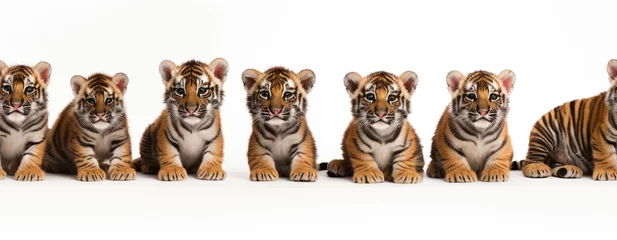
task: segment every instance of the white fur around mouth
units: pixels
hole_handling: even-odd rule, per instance
[[[106,129],[110,124],[110,123],[100,120],[98,121],[94,123],[93,122],[93,127],[94,127],[101,130],[104,129]]]
[[[185,122],[192,125],[195,124],[199,123],[201,120],[201,119],[195,116],[191,115],[191,116],[184,117],[183,120]]]
[[[7,119],[11,121],[12,122],[16,123],[20,123],[24,121],[26,119],[26,115],[18,111],[13,111],[7,115]]]
[[[390,127],[390,124],[387,123],[382,121],[377,121],[379,122],[376,122],[370,125],[375,129],[378,130],[384,130]]]

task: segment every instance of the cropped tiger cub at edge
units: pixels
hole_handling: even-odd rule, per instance
[[[345,76],[344,81],[346,88],[351,100],[353,119],[345,132],[342,145],[343,159],[330,161],[328,165],[328,175],[332,177],[343,177],[352,175],[353,183],[379,183],[385,180],[397,183],[421,183],[424,164],[421,144],[416,132],[407,119],[410,109],[410,98],[416,88],[418,81],[417,75],[409,70],[399,76],[385,72],[375,72],[364,78],[357,73],[351,72]]]
[[[262,73],[253,69],[244,70],[242,78],[247,95],[247,107],[253,119],[252,133],[249,142],[249,148],[247,153],[250,170],[250,180],[255,181],[271,181],[276,180],[281,176],[288,177],[292,181],[316,181],[318,178],[315,143],[305,118],[307,107],[306,97],[315,83],[315,75],[312,71],[307,69],[296,73],[281,67],[273,67]]]
[[[451,71],[446,78],[448,89],[452,96],[451,102],[441,117],[434,135],[431,151],[431,161],[427,170],[427,176],[434,178],[445,178],[445,182],[475,182],[480,174],[480,180],[486,182],[503,182],[509,180],[509,170],[513,155],[513,152],[507,126],[506,117],[509,110],[509,100],[516,78],[515,74],[509,70],[504,70],[498,75],[484,71],[473,72],[466,76],[457,71]]]
[[[81,181],[101,181],[105,179],[108,173],[110,180],[135,180],[136,172],[131,166],[131,146],[124,104],[124,98],[129,80],[125,74],[117,73],[113,77],[98,73],[85,78],[78,75],[71,78],[71,85],[75,98],[60,114],[53,127],[46,138],[46,148],[43,163],[43,169],[52,173],[58,173],[77,174],[77,179]]]
[[[617,180],[617,155],[616,151],[617,135],[617,60],[613,59],[608,62],[607,68],[610,84],[609,90],[594,97],[571,101],[555,108],[544,115],[535,124],[530,134],[528,152],[525,160],[521,163],[524,176],[532,178],[543,178],[551,175],[562,178],[579,178],[584,174],[591,174],[592,179],[602,181]]]
[[[44,173],[41,167],[45,144],[44,140],[48,129],[47,92],[46,88],[49,84],[51,72],[51,66],[45,62],[40,62],[33,67],[20,65],[8,67],[4,62],[0,61],[0,81],[1,85],[0,94],[2,101],[2,113],[0,117],[0,179],[5,179],[7,172],[19,181],[39,181],[44,179]]]
[[[141,157],[133,162],[135,168],[146,174],[158,174],[158,180],[173,181],[185,180],[188,173],[197,173],[197,178],[204,180],[224,180],[227,173],[222,169],[223,153],[223,136],[221,130],[221,122],[219,109],[223,100],[223,84],[226,79],[228,68],[228,62],[220,57],[207,64],[193,60],[187,62],[179,66],[168,60],[161,62],[159,69],[165,88],[164,101],[166,107],[161,114],[144,132],[140,144],[140,151]]]

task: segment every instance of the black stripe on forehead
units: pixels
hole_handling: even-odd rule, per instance
[[[87,86],[93,91],[107,91],[107,89],[111,87],[112,83],[111,82],[111,77],[104,74],[98,73],[97,74],[91,75],[87,80]]]
[[[34,72],[32,68],[28,66],[20,65],[10,67],[7,73],[15,76],[16,75],[22,75],[25,77],[32,75],[34,75]]]
[[[271,83],[271,85],[275,86],[284,85],[291,77],[293,73],[289,70],[285,68],[281,67],[276,67],[269,69],[264,73],[264,77],[263,80]]]
[[[206,74],[209,78],[203,82],[210,82],[209,80],[214,78],[211,73],[205,70],[208,66],[207,64],[194,60],[190,60],[180,66],[180,69],[177,74],[183,78],[186,86],[187,83],[195,83],[193,84],[203,83],[201,77]],[[178,84],[180,83],[175,83]]]
[[[396,76],[390,73],[382,71],[378,71],[380,72],[374,72],[367,76],[367,83],[373,84],[375,88],[387,88],[391,85],[394,84],[397,78]]]
[[[475,84],[479,87],[487,87],[491,85],[492,85],[492,83],[496,82],[496,76],[493,74],[489,72],[485,71],[477,71],[469,74],[467,77],[466,84],[470,83]]]

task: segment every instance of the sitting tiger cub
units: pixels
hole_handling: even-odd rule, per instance
[[[562,178],[579,178],[586,174],[591,174],[592,180],[605,181],[617,181],[617,156],[615,147],[617,142],[617,59],[608,61],[607,68],[610,84],[609,90],[593,97],[571,101],[553,109],[540,118],[535,124],[530,134],[528,151],[526,159],[521,163],[524,176],[532,178],[543,178],[551,175]]]
[[[1,85],[0,95],[3,105],[0,120],[0,179],[5,179],[7,171],[18,181],[39,181],[44,179],[44,173],[41,167],[45,144],[44,140],[48,128],[47,93],[46,89],[49,84],[51,72],[51,66],[45,62],[40,62],[34,67],[20,65],[8,67],[4,62],[0,61],[0,79]]]
[[[141,158],[134,160],[133,165],[140,171],[147,174],[158,174],[158,179],[164,181],[177,181],[187,179],[187,173],[197,173],[197,178],[204,180],[225,180],[226,172],[222,169],[223,153],[223,139],[219,109],[223,100],[223,84],[226,78],[229,67],[227,61],[219,57],[209,64],[191,60],[177,67],[173,62],[166,60],[160,63],[159,71],[166,89],[164,96],[166,107],[154,123],[148,126],[143,135],[140,145]]]
[[[316,181],[318,177],[316,159],[316,149],[314,140],[305,120],[305,113],[307,109],[306,97],[315,83],[315,74],[310,70],[302,70],[297,74],[287,69],[280,67],[273,67],[262,73],[253,69],[244,70],[242,78],[247,95],[247,105],[253,120],[253,130],[249,141],[248,160],[250,171],[250,180],[255,181],[271,181],[276,180],[281,176],[288,177],[292,181]]]
[[[416,88],[418,81],[417,75],[410,70],[398,76],[385,72],[375,72],[364,78],[357,73],[353,72],[347,74],[344,79],[345,86],[351,99],[353,119],[345,132],[342,145],[343,159],[330,161],[327,167],[329,177],[343,177],[352,175],[353,183],[379,183],[385,180],[397,183],[421,183],[424,164],[421,144],[416,132],[407,119],[410,109],[410,98]]]
[[[46,148],[42,168],[48,172],[57,173],[77,174],[77,179],[81,181],[101,181],[105,179],[108,171],[110,180],[135,180],[136,172],[131,166],[131,146],[123,99],[126,92],[129,79],[124,73],[118,73],[112,77],[98,73],[85,78],[81,76],[74,76],[71,80],[71,87],[76,98],[62,111],[46,139]]]
[[[513,154],[511,143],[507,128],[506,117],[508,110],[509,97],[512,92],[516,78],[514,73],[508,69],[497,75],[484,71],[476,71],[466,76],[457,71],[451,71],[446,78],[448,89],[452,96],[451,103],[444,112],[437,126],[433,140],[431,152],[432,160],[427,169],[427,176],[434,178],[445,178],[445,182],[475,182],[479,173],[481,181],[490,182],[503,182],[509,179],[509,169]]]

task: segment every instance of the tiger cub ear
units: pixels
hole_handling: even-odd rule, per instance
[[[254,69],[246,69],[242,74],[242,79],[244,87],[246,92],[249,93],[252,88],[256,82],[258,78],[261,74],[262,73]]]
[[[507,70],[503,70],[497,77],[498,80],[502,82],[503,86],[505,89],[508,95],[513,91],[514,85],[516,81],[516,75],[511,70],[505,69]]]
[[[4,72],[8,67],[4,62],[0,60],[0,74]]]
[[[465,77],[465,75],[455,69],[447,74],[446,80],[449,92],[450,92],[453,97],[457,95],[459,87],[460,84]]]
[[[306,94],[308,94],[311,90],[316,80],[316,77],[313,71],[308,69],[304,69],[297,74],[298,79],[299,79],[303,89],[305,90]]]
[[[359,74],[355,72],[349,72],[344,78],[344,82],[347,92],[351,98],[355,97],[357,91],[360,85],[364,80],[362,76]]]
[[[112,78],[112,80],[118,89],[124,94],[126,93],[129,80],[127,75],[123,73],[116,73]]]
[[[417,74],[412,71],[407,71],[400,75],[399,79],[403,84],[407,92],[411,95],[415,90],[417,86],[418,82],[418,78]]]
[[[215,77],[219,79],[223,82],[226,80],[227,74],[229,69],[229,65],[227,61],[225,59],[221,58],[216,58],[209,65]]]
[[[162,81],[165,86],[167,86],[172,77],[176,75],[177,71],[177,67],[173,62],[168,60],[165,60],[160,63],[159,68],[159,72],[162,78]]]
[[[75,97],[76,96],[79,94],[80,90],[83,85],[87,80],[87,79],[79,75],[76,75],[71,78],[71,86]]]
[[[43,81],[46,87],[47,86],[48,86],[50,82],[49,83],[51,73],[52,71],[51,66],[49,63],[42,61],[35,65],[34,70],[38,72],[39,75]]]
[[[617,79],[617,59],[613,59],[609,61],[607,65],[607,71],[609,75],[609,81],[611,82],[615,82]]]

